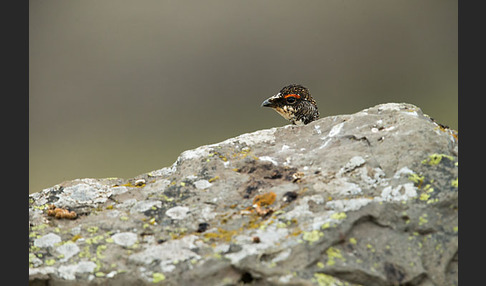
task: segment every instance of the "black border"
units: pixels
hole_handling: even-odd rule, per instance
[[[459,152],[460,156],[459,171],[459,179],[460,183],[459,192],[459,278],[461,285],[474,285],[485,280],[480,276],[484,269],[480,259],[484,256],[479,250],[483,248],[484,241],[483,236],[484,215],[481,211],[485,209],[485,201],[481,199],[484,195],[484,187],[480,184],[474,184],[474,179],[485,175],[478,173],[483,170],[481,145],[473,143],[482,143],[483,120],[484,108],[483,98],[485,93],[479,84],[485,81],[483,57],[485,49],[484,40],[484,16],[480,5],[475,5],[470,1],[458,1],[458,28],[459,58],[458,66],[459,96],[458,100],[459,112],[458,128],[459,134]]]
[[[2,123],[3,158],[4,172],[2,176],[2,193],[3,197],[2,218],[6,225],[3,229],[1,237],[6,250],[10,248],[9,254],[5,253],[8,263],[4,277],[8,282],[3,283],[10,285],[28,285],[28,233],[27,223],[29,218],[28,211],[29,177],[29,66],[29,1],[9,1],[4,3],[1,18],[2,36],[2,86],[7,88],[2,90]]]

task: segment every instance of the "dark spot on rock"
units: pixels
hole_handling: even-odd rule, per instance
[[[47,202],[50,203],[54,203],[58,201],[59,199],[58,195],[62,193],[64,188],[65,187],[61,186],[56,190],[51,190],[49,193],[49,197],[47,198]]]
[[[260,187],[261,183],[261,182],[252,180],[246,187],[243,196],[245,198],[249,198],[252,194],[255,191]]]
[[[282,200],[287,203],[289,203],[295,200],[298,196],[299,195],[295,192],[291,191],[287,192],[283,195],[283,196]]]
[[[199,233],[205,232],[209,227],[210,226],[209,223],[203,222],[204,223],[199,223],[198,228],[196,231]]]
[[[384,265],[384,269],[388,282],[394,283],[393,284],[393,285],[398,282],[398,283],[402,282],[405,276],[405,274],[403,270],[399,267],[391,263],[385,261]]]
[[[273,170],[269,176],[264,176],[265,179],[278,179],[282,178],[283,175],[282,174],[279,170]]]
[[[143,212],[143,214],[147,217],[151,218],[155,218],[157,222],[159,222],[166,218],[165,211],[173,205],[176,205],[172,203],[167,203],[170,205],[168,206],[162,205],[161,209],[157,207],[151,208]]]
[[[251,283],[254,279],[251,274],[252,273],[246,272],[244,273],[243,273],[239,281],[240,282],[244,284],[246,284]]]

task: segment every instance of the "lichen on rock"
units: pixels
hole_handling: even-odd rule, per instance
[[[56,285],[97,284],[232,285],[248,283],[255,285],[458,285],[458,133],[433,121],[416,106],[402,103],[388,103],[369,108],[354,114],[326,117],[304,126],[287,126],[262,130],[183,152],[172,166],[146,173],[131,179],[79,179],[62,183],[29,196],[29,280]],[[47,214],[50,204],[77,213],[71,220],[61,220]]]

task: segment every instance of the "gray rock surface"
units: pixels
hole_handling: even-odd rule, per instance
[[[148,284],[179,285],[458,285],[458,138],[456,132],[433,121],[417,107],[409,104],[388,103],[376,106],[351,115],[330,116],[303,126],[287,126],[248,133],[222,142],[183,152],[172,166],[144,174],[132,179],[80,179],[62,183],[29,196],[30,247],[29,252],[29,276],[31,284],[48,285],[144,285]],[[46,215],[50,204],[78,213],[76,220],[59,219]]]

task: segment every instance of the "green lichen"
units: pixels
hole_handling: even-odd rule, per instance
[[[331,215],[331,218],[334,219],[338,220],[345,219],[347,217],[346,213],[342,212],[337,212],[339,213],[335,213]]]
[[[328,255],[328,260],[326,264],[327,266],[331,266],[335,264],[336,263],[336,259],[340,259],[341,261],[345,262],[345,258],[342,255],[339,249],[337,249],[333,247],[329,247],[326,251],[327,257]]]
[[[454,157],[448,155],[442,154],[438,154],[434,153],[436,154],[432,154],[426,159],[425,159],[420,163],[425,164],[432,166],[437,165],[441,162],[443,158],[446,158],[452,161],[454,160]]]
[[[415,173],[414,173],[410,175],[409,175],[408,179],[415,183],[416,185],[417,183],[418,188],[420,188],[425,178],[424,176],[421,176]]]
[[[83,250],[79,252],[78,256],[81,258],[90,258],[91,256],[90,252],[90,248],[89,245],[86,245],[83,249]]]
[[[458,188],[458,178],[456,178],[456,179],[451,181],[451,186],[454,187]]]
[[[29,264],[33,262],[34,258],[35,260],[36,258],[35,254],[31,253],[29,253]]]
[[[430,195],[426,193],[422,193],[419,198],[419,199],[423,201],[427,201],[430,197]]]
[[[101,259],[105,257],[102,253],[103,251],[107,249],[107,246],[105,245],[99,245],[96,249],[96,253],[97,257]]]
[[[331,227],[330,223],[328,222],[324,223],[321,227],[321,229],[327,229]]]
[[[349,242],[354,245],[358,244],[357,243],[357,241],[354,237],[350,237],[352,238],[349,238]]]
[[[37,210],[46,210],[48,208],[48,204],[44,204],[44,205],[37,206],[33,206],[34,209]]]
[[[31,229],[31,231],[40,231],[48,227],[48,225],[46,224],[39,224],[41,225],[33,226]]]
[[[287,224],[282,222],[280,222],[276,224],[276,227],[279,228],[286,228],[287,226]]]
[[[340,285],[336,283],[336,279],[333,277],[329,275],[322,273],[315,273],[314,276],[315,280],[318,284],[319,286],[323,286]]]
[[[91,261],[95,262],[96,266],[94,270],[95,271],[99,271],[101,269],[102,265],[100,261],[96,258],[92,258]]]
[[[427,204],[435,203],[439,201],[439,199],[437,198],[433,199],[429,199],[427,202]]]
[[[432,188],[430,184],[428,184],[424,186],[423,190],[428,193],[430,193],[434,192],[434,188]]]
[[[95,226],[90,226],[92,227],[88,227],[87,230],[89,233],[96,233],[99,229],[99,227]]]
[[[86,239],[86,243],[89,244],[97,244],[101,242],[104,238],[103,235],[100,235],[96,236],[89,238]]]
[[[53,266],[51,265],[55,264],[55,260],[53,259],[47,259],[46,261],[45,259],[45,264],[48,266]]]
[[[158,273],[156,272],[152,274],[152,281],[153,283],[157,283],[165,280],[166,278],[164,274],[162,273]]]
[[[302,239],[309,242],[311,244],[319,240],[320,237],[324,236],[324,233],[321,232],[317,230],[315,230],[308,232],[305,231],[304,230]]]
[[[423,215],[419,217],[419,226],[423,225],[427,223],[428,223],[428,221],[426,217],[427,217],[427,214],[423,214]]]

